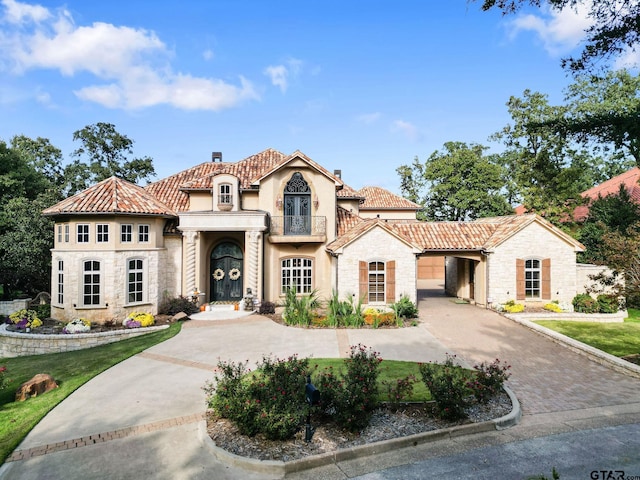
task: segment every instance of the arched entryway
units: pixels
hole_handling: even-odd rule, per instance
[[[210,265],[211,284],[210,282],[211,301],[226,302],[232,302],[241,300],[243,295],[243,253],[241,248],[234,242],[226,241],[217,245],[212,251]]]

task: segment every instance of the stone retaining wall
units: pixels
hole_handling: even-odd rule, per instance
[[[30,298],[26,299],[20,299],[8,301],[0,301],[0,315],[7,316],[19,310],[23,309],[27,309],[31,300]]]
[[[13,357],[63,352],[89,348],[143,335],[168,328],[168,325],[156,326],[143,328],[94,333],[53,335],[46,334],[20,333],[7,331],[7,325],[3,323],[0,327],[0,357]]]
[[[579,321],[584,322],[609,323],[619,323],[624,322],[624,319],[628,317],[628,313],[625,309],[612,314],[604,314],[598,313],[592,314],[588,314],[576,312],[567,312],[557,313],[553,312],[543,313],[526,313],[508,314],[507,316],[514,319],[519,318],[531,321],[543,320]]]

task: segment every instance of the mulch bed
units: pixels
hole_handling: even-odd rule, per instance
[[[67,323],[49,318],[42,320],[43,325],[37,328],[31,330],[30,334],[62,334],[62,330]],[[107,322],[104,324],[92,323],[91,329],[89,333],[93,333],[106,332],[126,329],[121,322]],[[156,315],[154,326],[169,325],[172,323],[172,316],[166,315]],[[17,329],[15,325],[9,324],[7,327],[7,331],[26,333],[23,329]]]

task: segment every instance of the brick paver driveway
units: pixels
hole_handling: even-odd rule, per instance
[[[452,298],[445,297],[441,288],[435,289],[436,283],[429,282],[426,289],[421,289],[419,301],[420,317],[428,331],[437,339],[470,364],[486,361],[492,361],[496,358],[510,362],[512,375],[508,383],[520,401],[524,415],[617,405],[640,402],[640,380],[623,374],[596,363],[494,312],[470,305],[454,303]]]

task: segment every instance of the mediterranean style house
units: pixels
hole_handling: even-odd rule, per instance
[[[235,163],[223,162],[219,151],[210,160],[143,187],[112,177],[62,201],[42,212],[55,219],[55,243],[52,252],[52,316],[63,321],[82,316],[98,321],[124,317],[133,310],[155,313],[163,297],[191,296],[201,302],[240,302],[249,291],[256,299],[279,302],[291,287],[302,295],[316,291],[325,300],[334,292],[372,306],[389,305],[404,296],[416,301],[419,262],[428,257],[446,257],[446,291],[484,306],[514,300],[523,302],[570,301],[580,288],[575,255],[584,247],[537,215],[527,215],[487,218],[470,222],[420,222],[415,219],[420,206],[379,187],[366,187],[356,191],[343,181],[339,169],[332,173],[299,151],[288,155],[269,149]]]

